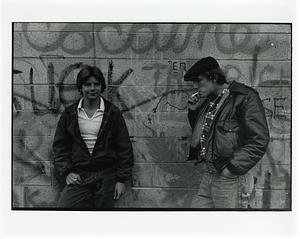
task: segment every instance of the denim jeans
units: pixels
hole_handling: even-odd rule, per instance
[[[241,184],[244,180],[244,176],[230,175],[224,175],[223,173],[219,173],[213,170],[211,170],[206,166],[200,182],[199,189],[197,194],[193,200],[192,207],[199,208],[217,208],[221,209],[232,208],[240,208],[239,201],[239,188]]]
[[[57,207],[62,208],[82,208],[89,209],[114,208],[114,190],[116,181],[115,177],[115,173],[110,170],[108,171],[93,171],[95,172],[82,171],[79,173],[82,180],[82,184],[70,184],[65,186],[61,193],[57,203]]]

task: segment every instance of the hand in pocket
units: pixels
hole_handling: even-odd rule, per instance
[[[225,167],[222,172],[221,174],[226,177],[233,178],[237,176],[233,174],[232,174],[227,167]]]

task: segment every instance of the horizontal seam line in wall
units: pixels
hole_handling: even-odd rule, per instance
[[[72,86],[76,87],[76,84],[62,84],[56,83],[52,84],[42,83],[36,83],[32,84],[28,83],[16,83],[18,82],[12,84],[15,86],[17,85],[20,86],[51,86],[55,87],[64,86]],[[120,84],[118,85],[106,85],[109,86],[120,86],[122,85],[122,88],[127,87],[165,87],[174,86],[178,86],[178,84],[162,85],[156,84],[158,85],[127,85]],[[271,88],[269,87],[276,88],[280,88],[284,87],[291,88],[293,87],[290,85],[285,84],[281,85],[258,85],[253,87],[260,88],[267,88],[265,87]],[[190,87],[192,88],[187,88],[191,90],[195,88]]]
[[[127,189],[131,190],[129,189],[138,190],[155,190],[159,189],[168,190],[180,190],[193,191],[197,191],[200,189],[195,187],[194,188],[190,187],[155,187],[137,186],[132,186]],[[22,183],[18,184],[13,184],[13,186],[26,187],[45,187],[56,188],[57,186],[58,185],[49,184],[45,185],[47,184],[41,185],[43,184],[31,184]],[[277,188],[265,189],[261,187],[260,188],[256,188],[256,190],[261,191],[275,191],[273,190],[280,191],[286,191],[288,192],[292,190],[288,188]]]
[[[176,190],[180,189],[178,190],[184,190],[197,191],[200,189],[196,188],[179,187],[150,187],[140,186],[142,187],[137,186],[133,186],[129,188],[132,189],[144,189],[148,190],[155,189],[163,189]],[[280,191],[278,190],[285,191],[290,191],[290,189],[279,189],[273,188],[275,189],[270,189],[256,188],[256,190],[259,189],[257,190],[270,191],[276,190]]]
[[[178,141],[186,141],[179,138],[181,136],[172,136],[158,137],[142,136],[136,136],[130,135],[130,137],[132,137],[136,139],[146,139],[144,140],[151,139],[158,139],[156,138],[163,139],[167,139],[165,138],[170,139],[171,137],[171,139],[175,138],[173,139],[178,139]],[[291,141],[291,137],[280,138],[278,137],[270,137],[270,140],[287,141]],[[19,135],[15,135],[13,136],[20,137],[20,135]],[[192,136],[188,136],[189,138]],[[180,111],[179,113],[181,113]],[[133,143],[135,143],[134,141]]]
[[[45,187],[54,186],[52,187],[56,186],[51,184],[51,179],[51,178],[48,179],[50,182],[49,184],[42,184],[34,183],[36,184],[32,183],[24,182],[17,183],[13,183],[14,186],[23,186],[27,187],[28,186],[34,186],[41,187],[41,186]],[[31,180],[33,179],[29,179],[29,181]]]
[[[153,58],[143,58],[135,57],[137,58],[116,57],[94,57],[74,56],[70,56],[56,55],[58,56],[52,55],[45,56],[41,55],[43,56],[13,56],[13,58],[18,59],[34,59],[41,60],[41,58],[46,59],[61,59],[59,60],[66,59],[86,59],[91,60],[96,59],[103,60],[107,59],[111,60],[124,60],[128,61],[128,59],[133,60],[145,60],[149,61],[166,60],[186,61],[187,60],[199,60],[199,58]],[[290,61],[291,63],[291,58],[263,58],[260,58],[256,59],[256,62],[264,62],[262,61],[271,62]],[[215,60],[224,61],[248,61],[253,62],[253,58],[237,58],[233,59],[229,58],[219,58]],[[137,55],[143,55],[141,54],[133,53]],[[180,55],[180,53],[173,53],[176,54]],[[161,53],[165,53],[163,52],[159,52],[158,54]],[[120,54],[124,54],[125,53],[120,53]],[[244,53],[239,53],[242,54],[246,54]],[[110,55],[114,55],[115,54],[110,54]]]
[[[273,35],[277,34],[284,35],[290,35],[293,33],[290,31],[279,31],[275,32],[271,31],[264,31],[260,32],[256,31],[250,32],[246,32],[224,31],[197,31],[193,29],[192,31],[159,31],[159,28],[156,35],[163,34],[187,34],[196,35],[200,33],[211,34],[225,34],[246,35],[258,35],[262,34],[267,35]],[[112,33],[118,35],[117,31],[107,30],[77,30],[73,29],[75,30],[66,30],[68,31],[62,30],[30,30],[26,31],[18,30],[14,30],[14,33],[61,33],[59,32],[66,33],[104,33],[102,34],[108,33]],[[123,33],[127,35],[131,35],[148,34],[152,36],[153,35],[153,31],[136,31],[133,33],[128,34],[131,31],[120,30],[121,35]]]
[[[134,165],[165,165],[163,164],[167,165],[174,164],[174,165],[181,164],[190,164],[194,166],[193,163],[194,162],[183,162],[177,161],[179,162],[146,162],[136,161],[135,160]],[[273,163],[261,163],[261,165],[266,166],[272,166],[276,165],[287,166],[291,166],[291,164],[289,163],[277,163],[279,164]],[[23,161],[18,159],[13,159],[13,162],[22,164]],[[49,159],[45,160],[41,160],[41,163],[42,162],[46,162],[53,163],[53,160]],[[26,162],[32,162],[36,163],[40,162],[39,160],[38,162],[35,160],[26,160]],[[12,156],[14,156],[13,154]],[[18,156],[17,154],[16,156]],[[197,167],[196,165],[195,167]]]
[[[183,81],[182,80],[183,85],[176,84],[162,85],[164,84],[158,85],[133,85],[113,84],[109,84],[107,85],[112,87],[115,86],[122,86],[122,88],[131,87],[136,87],[134,88],[141,87],[155,87],[155,88],[172,86],[173,89],[174,87],[174,91],[177,88],[182,91],[185,90],[194,90],[194,89],[191,85],[186,83]],[[72,86],[76,86],[76,84],[72,83],[67,84],[55,83],[24,83],[16,82],[12,84],[14,85],[35,86],[54,86],[65,86],[67,87]],[[284,84],[282,85],[273,85],[267,86],[265,85],[261,85],[251,86],[257,88],[263,87],[261,88],[268,87],[278,87],[278,88],[287,86],[291,87],[291,85],[288,85]],[[277,80],[278,82],[282,82],[284,80]]]
[[[136,136],[130,135],[130,137],[132,137],[140,139],[155,139],[159,138],[160,139],[171,138],[178,139],[180,141],[185,141],[180,138],[182,137],[191,137],[191,135],[187,136],[186,135],[178,136],[171,136],[159,137],[141,136]],[[276,137],[270,137],[270,140],[277,140],[288,141],[292,139],[289,137],[282,138]],[[42,135],[42,137],[54,137],[54,133],[53,135]],[[40,137],[40,135],[28,135],[28,137]],[[177,113],[182,114],[186,114],[186,112],[173,112],[177,114]],[[13,135],[13,137],[24,137],[21,135]],[[26,111],[29,113],[34,113],[32,112]],[[164,113],[166,112],[161,112]],[[26,135],[25,137],[27,137]]]
[[[152,161],[147,162],[143,161],[134,161],[134,164],[141,164],[139,165],[146,164],[160,165],[165,164],[189,164],[193,165],[194,164],[194,160],[193,162],[189,162],[184,160],[180,161],[174,161],[170,162],[158,161],[153,162],[155,161],[150,162]],[[263,163],[263,161],[259,161],[261,162],[258,162],[258,164],[263,165],[290,165],[290,163]]]

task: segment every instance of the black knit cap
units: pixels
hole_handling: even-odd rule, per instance
[[[184,81],[191,81],[195,79],[201,74],[205,73],[211,70],[217,69],[219,68],[219,64],[218,63],[214,58],[209,56],[201,59],[194,64],[186,73],[184,76]]]

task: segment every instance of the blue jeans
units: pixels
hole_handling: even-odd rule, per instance
[[[209,169],[207,166],[204,173],[202,176],[198,192],[192,203],[192,207],[199,208],[218,208],[222,209],[231,208],[240,208],[239,201],[239,187],[241,183],[244,179],[244,176],[230,175],[226,176],[215,171]]]

